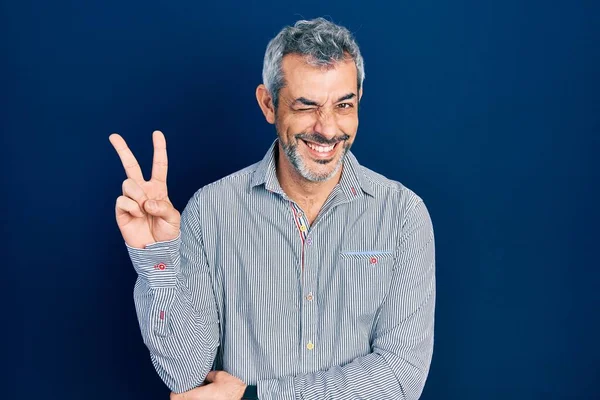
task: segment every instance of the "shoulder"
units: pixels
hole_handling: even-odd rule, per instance
[[[411,189],[401,182],[387,177],[364,166],[360,165],[357,172],[362,175],[362,177],[370,186],[373,192],[375,198],[379,198],[387,202],[392,201],[403,208],[412,208],[418,203],[424,201],[421,197]]]
[[[218,202],[229,201],[248,193],[248,189],[250,185],[254,172],[260,163],[257,162],[223,177],[200,188],[194,193],[193,198],[200,203],[205,202]]]
[[[363,181],[367,183],[372,191],[375,199],[383,208],[387,209],[394,214],[399,226],[403,227],[415,220],[418,220],[425,224],[432,225],[431,216],[423,198],[413,190],[400,181],[389,178],[362,165],[359,165],[358,172],[362,177]]]

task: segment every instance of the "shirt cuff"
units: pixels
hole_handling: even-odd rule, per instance
[[[139,277],[147,281],[150,287],[154,288],[161,287],[172,287],[176,285],[176,276],[179,272],[181,231],[176,238],[171,240],[153,243],[148,245],[143,249],[132,247],[125,243],[132,263]]]

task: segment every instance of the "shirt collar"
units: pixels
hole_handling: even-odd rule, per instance
[[[346,195],[349,200],[367,194],[374,197],[374,192],[371,184],[364,175],[356,158],[352,152],[348,151],[345,156],[341,178],[338,184],[341,191]],[[266,189],[284,195],[283,191],[278,181],[276,174],[276,159],[278,152],[278,139],[276,138],[272,143],[263,158],[258,164],[253,174],[251,182],[251,188],[264,184]]]

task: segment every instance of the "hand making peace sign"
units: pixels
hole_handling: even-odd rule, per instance
[[[127,178],[122,185],[123,195],[118,197],[116,201],[116,220],[125,242],[132,247],[144,249],[146,245],[160,241],[165,241],[174,239],[178,236],[180,228],[180,214],[173,206],[168,197],[166,180],[168,163],[165,137],[161,131],[153,131],[153,137],[154,151],[152,172],[150,181],[145,181],[139,164],[131,151],[122,137],[115,133],[109,136],[109,140],[118,153],[126,172]]]

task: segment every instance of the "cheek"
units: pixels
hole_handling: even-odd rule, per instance
[[[299,133],[312,132],[313,128],[317,121],[315,114],[307,113],[301,113],[297,114],[288,114],[279,118],[279,131],[288,135],[294,135]],[[355,114],[338,115],[336,118],[336,123],[339,130],[344,133],[352,136],[356,133],[358,126],[358,116]]]
[[[358,119],[356,115],[351,116],[349,114],[348,116],[344,116],[338,119],[338,123],[340,130],[347,134],[352,136],[356,133],[358,126]]]
[[[311,132],[315,123],[315,118],[309,114],[299,114],[297,115],[291,115],[286,118],[283,122],[286,132],[293,135],[298,133]]]

